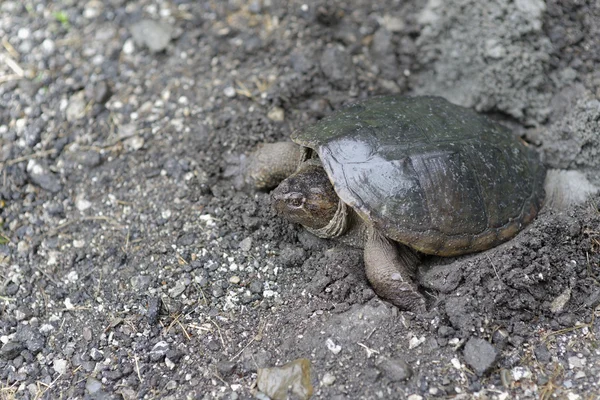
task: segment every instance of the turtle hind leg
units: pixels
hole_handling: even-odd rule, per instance
[[[296,171],[301,162],[305,160],[307,156],[307,149],[291,142],[278,142],[274,143],[267,143],[259,145],[249,156],[243,171],[242,171],[245,183],[255,189],[262,190],[266,190],[274,188],[282,181]]]
[[[406,246],[397,244],[370,227],[367,232],[367,238],[364,249],[365,272],[368,279],[375,291],[380,297],[384,298],[403,310],[421,313],[426,311],[426,305],[424,297],[420,294],[413,280],[414,272],[419,261],[418,256]]]

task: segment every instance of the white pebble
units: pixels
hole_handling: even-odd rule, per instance
[[[332,353],[337,355],[338,354],[341,352],[342,348],[340,345],[335,344],[335,342],[330,338],[329,337],[326,341],[326,345],[327,347]]]
[[[53,367],[54,371],[62,375],[66,373],[67,365],[67,361],[63,359],[55,359],[53,362]]]
[[[235,97],[236,93],[235,89],[232,87],[226,87],[223,92],[227,97],[231,98]]]

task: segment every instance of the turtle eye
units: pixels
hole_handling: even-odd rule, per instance
[[[304,204],[305,200],[303,196],[301,194],[297,193],[292,193],[287,197],[286,202],[289,207],[296,208],[302,208]]]

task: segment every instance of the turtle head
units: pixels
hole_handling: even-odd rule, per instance
[[[311,163],[305,163],[292,175],[283,181],[272,193],[273,206],[277,213],[292,222],[301,224],[309,228],[318,229],[326,226],[335,215],[338,205],[339,199],[322,166]]]

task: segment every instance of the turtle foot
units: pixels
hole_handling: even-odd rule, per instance
[[[368,279],[377,294],[392,303],[400,309],[417,313],[424,313],[426,309],[426,302],[424,297],[418,290],[412,279],[419,260],[418,256],[406,246],[396,244],[370,227],[367,233],[367,239],[364,250],[365,270]]]

